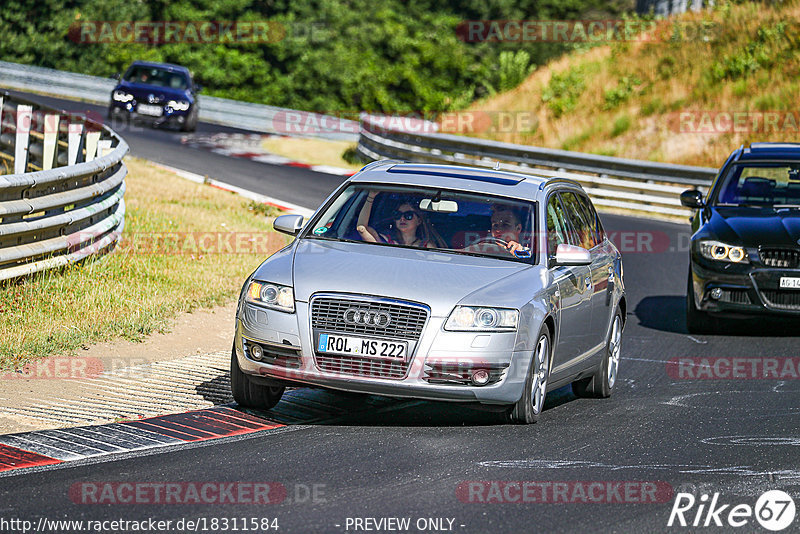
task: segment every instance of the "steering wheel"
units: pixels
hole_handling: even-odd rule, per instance
[[[482,245],[490,245],[495,247],[507,253],[512,254],[507,248],[509,242],[503,239],[497,238],[493,236],[486,236],[471,244],[463,250],[477,252],[482,251]]]

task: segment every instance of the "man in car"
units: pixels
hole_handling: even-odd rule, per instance
[[[519,251],[527,251],[530,250],[520,244],[520,235],[523,227],[520,216],[513,208],[499,204],[492,207],[491,224],[491,236],[498,240],[502,241],[497,243],[511,253],[515,254]]]

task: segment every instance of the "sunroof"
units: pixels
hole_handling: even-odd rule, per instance
[[[497,184],[502,185],[517,185],[526,178],[524,177],[509,173],[462,167],[452,167],[425,165],[414,165],[403,164],[396,165],[386,171],[390,173],[407,174],[415,174],[448,177],[458,178]]]

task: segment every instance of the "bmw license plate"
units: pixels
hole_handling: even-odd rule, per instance
[[[787,289],[800,289],[800,278],[796,277],[780,277],[780,288]]]
[[[144,104],[139,104],[137,107],[137,111],[139,114],[157,117],[163,115],[163,109],[161,106]]]
[[[317,346],[318,352],[329,354],[358,355],[366,357],[383,358],[401,361],[405,361],[407,354],[407,343],[360,337],[329,334],[320,334]]]

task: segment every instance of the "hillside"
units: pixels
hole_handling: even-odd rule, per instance
[[[800,6],[794,1],[785,3],[722,3],[711,11],[689,13],[673,20],[660,22],[653,39],[636,39],[576,51],[538,69],[516,89],[476,102],[469,110],[493,118],[495,127],[473,134],[503,141],[617,156],[698,165],[719,166],[734,147],[749,141],[800,141],[800,28]],[[517,117],[516,127],[501,128],[497,119],[502,114]]]

